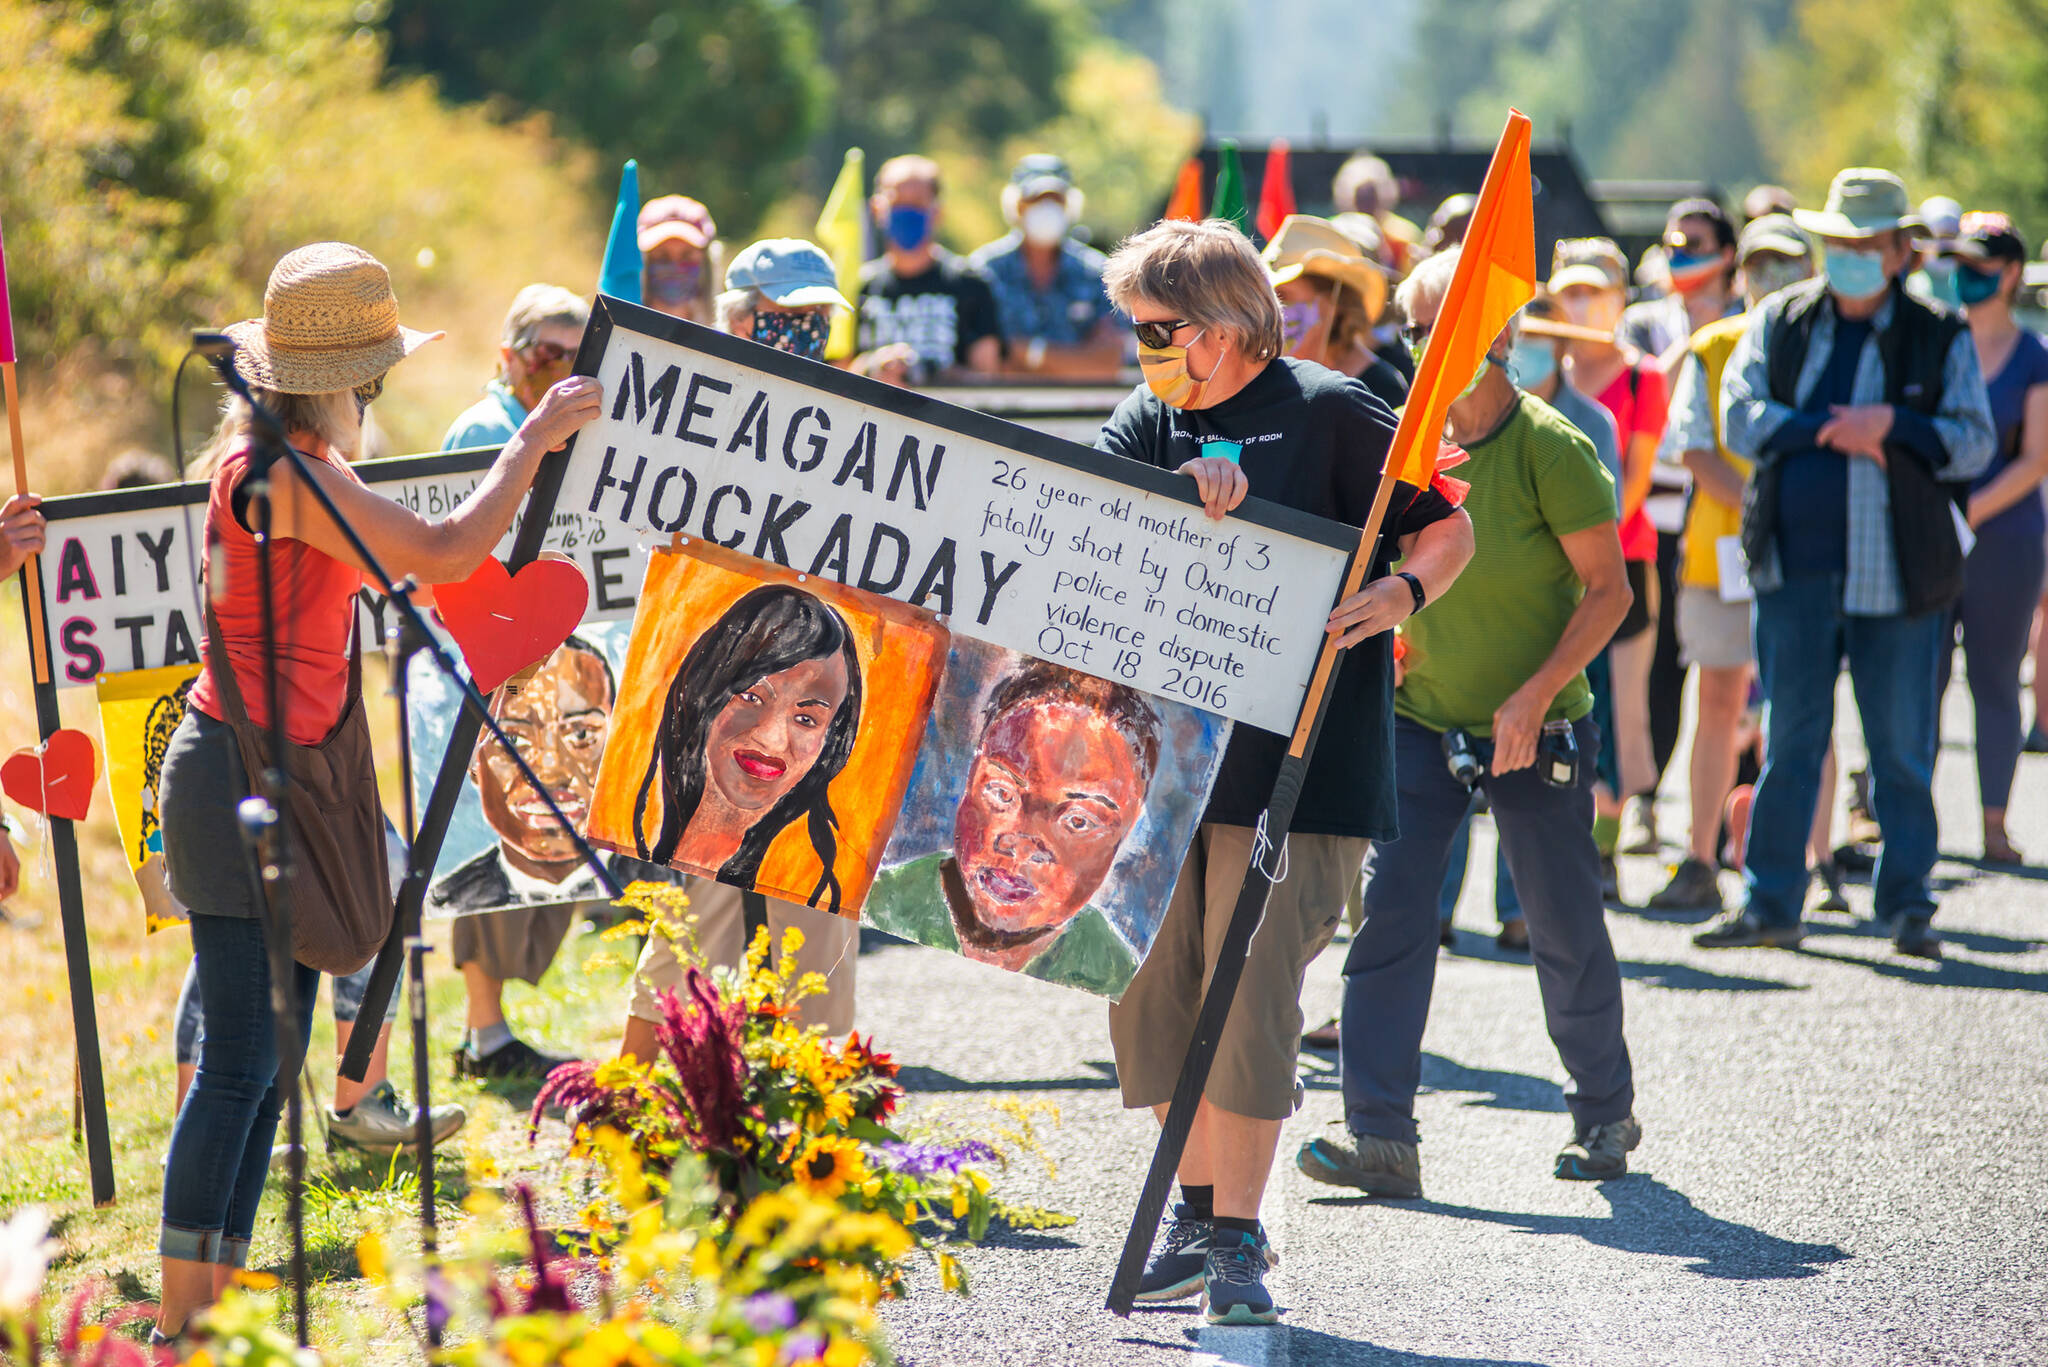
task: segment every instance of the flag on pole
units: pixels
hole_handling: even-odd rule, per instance
[[[600,293],[637,304],[642,303],[642,259],[637,240],[637,221],[641,206],[637,162],[629,159],[623,166],[617,201],[601,269],[599,288]]]
[[[1419,488],[1427,487],[1434,472],[1447,410],[1475,374],[1496,338],[1519,308],[1535,295],[1536,270],[1530,161],[1531,122],[1525,114],[1512,110],[1487,172],[1454,272],[1423,353],[1388,457],[1387,476]]]
[[[1270,146],[1266,157],[1255,225],[1261,237],[1270,240],[1278,231],[1283,221],[1298,211],[1291,180],[1289,146],[1285,139],[1275,139]]]
[[[869,256],[868,230],[863,149],[855,147],[846,151],[842,168],[823,205],[815,227],[818,243],[833,261],[839,291],[858,306],[861,268]],[[857,318],[841,310],[835,310],[826,351],[827,360],[842,360],[854,356],[857,343]]]
[[[1198,157],[1190,156],[1182,164],[1163,216],[1163,220],[1178,220],[1195,221],[1203,218],[1202,190],[1202,168]]]
[[[1238,148],[1234,140],[1224,139],[1219,143],[1218,166],[1211,216],[1232,221],[1242,233],[1250,235],[1250,218],[1245,194],[1243,175]]]

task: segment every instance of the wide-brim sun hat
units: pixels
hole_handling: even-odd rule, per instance
[[[1277,287],[1307,274],[1334,280],[1359,291],[1368,317],[1377,321],[1384,308],[1388,291],[1387,275],[1366,254],[1362,246],[1330,221],[1310,215],[1287,215],[1261,255],[1271,282]]]
[[[263,316],[234,324],[226,330],[237,345],[234,367],[251,385],[282,394],[321,394],[356,388],[380,377],[422,345],[445,337],[445,332],[424,332],[399,325],[397,301],[386,268],[370,254],[349,244],[324,241],[296,249],[279,260],[266,283]]]
[[[1868,238],[1895,229],[1923,228],[1924,221],[1915,209],[1900,178],[1886,169],[1861,167],[1845,169],[1836,175],[1831,183],[1825,207],[1820,211],[1794,209],[1793,216],[1799,226],[1820,236],[1842,239]]]

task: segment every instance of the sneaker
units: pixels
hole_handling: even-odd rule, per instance
[[[466,1044],[455,1051],[454,1070],[457,1077],[488,1079],[541,1081],[555,1068],[577,1060],[543,1052],[516,1037],[481,1057],[472,1054]]]
[[[1307,1178],[1330,1185],[1353,1187],[1370,1195],[1400,1199],[1421,1199],[1422,1191],[1419,1174],[1419,1146],[1376,1136],[1346,1136],[1342,1139],[1318,1138],[1310,1141],[1297,1152],[1297,1167]]]
[[[1605,903],[1620,904],[1621,898],[1618,886],[1618,870],[1614,855],[1601,855],[1600,869],[1601,885],[1601,895]]]
[[[1203,1275],[1214,1226],[1209,1220],[1194,1216],[1184,1204],[1174,1205],[1161,1239],[1144,1273],[1134,1300],[1139,1303],[1164,1303],[1197,1295],[1203,1290]],[[1268,1267],[1277,1268],[1281,1260],[1262,1227],[1256,1243]]]
[[[1211,1325],[1266,1325],[1276,1323],[1279,1313],[1262,1280],[1269,1267],[1258,1236],[1238,1230],[1213,1229],[1202,1273],[1202,1286],[1205,1303],[1205,1320]]]
[[[1824,883],[1825,893],[1815,905],[1814,910],[1837,913],[1844,913],[1850,910],[1839,868],[1830,860],[1817,864],[1815,871]]]
[[[1898,919],[1894,937],[1894,949],[1900,954],[1939,962],[1943,957],[1943,940],[1931,930],[1930,918],[1922,916],[1911,916]]]
[[[1693,937],[1693,943],[1700,948],[1769,947],[1792,949],[1800,944],[1804,936],[1803,925],[1778,926],[1768,925],[1742,909],[1732,909]]]
[[[363,1096],[345,1116],[329,1108],[326,1116],[329,1147],[357,1148],[379,1156],[388,1156],[400,1148],[412,1145],[416,1138],[416,1108],[402,1104],[388,1078]],[[448,1139],[466,1123],[466,1111],[459,1105],[448,1104],[432,1107],[429,1113],[435,1143]]]
[[[1557,1155],[1554,1172],[1560,1180],[1599,1181],[1623,1176],[1628,1170],[1627,1154],[1639,1145],[1643,1128],[1632,1114],[1621,1120],[1576,1130],[1572,1138]]]
[[[1655,855],[1662,847],[1656,824],[1653,796],[1645,794],[1631,799],[1625,808],[1623,821],[1624,831],[1619,848],[1620,852],[1635,855]]]
[[[1503,951],[1521,953],[1530,953],[1530,941],[1525,919],[1518,918],[1502,924],[1495,938],[1496,947]]]
[[[1688,911],[1717,910],[1723,906],[1716,870],[1697,858],[1688,856],[1675,870],[1665,887],[1650,897],[1647,904],[1651,909]]]

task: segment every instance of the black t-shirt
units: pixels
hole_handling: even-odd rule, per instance
[[[934,248],[934,264],[922,273],[907,277],[897,275],[886,255],[863,266],[858,347],[866,352],[891,343],[907,343],[918,354],[917,380],[925,380],[953,366],[966,366],[969,349],[984,337],[1002,337],[994,294],[987,277],[963,258],[941,248]]]
[[[1280,357],[1225,403],[1203,410],[1173,410],[1141,385],[1117,407],[1098,438],[1098,448],[1172,471],[1201,454],[1205,442],[1236,443],[1251,495],[1358,528],[1368,515],[1396,426],[1394,412],[1360,382],[1317,364]],[[1292,827],[1299,832],[1388,840],[1398,835],[1392,763],[1393,672],[1390,634],[1383,633],[1349,650],[1338,674]],[[1269,798],[1290,738],[1239,724],[1234,729],[1204,820],[1255,828]],[[1387,573],[1398,538],[1451,516],[1456,508],[1435,489],[1395,489],[1369,581]]]
[[[1356,377],[1390,408],[1398,410],[1406,401],[1410,383],[1402,373],[1377,354],[1372,354],[1369,363]]]

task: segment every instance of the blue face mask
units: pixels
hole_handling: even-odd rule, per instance
[[[1988,301],[1998,294],[2002,278],[2002,269],[1996,269],[1988,273],[1966,266],[1954,270],[1953,281],[1956,296],[1964,306],[1975,306]]]
[[[886,231],[891,244],[900,250],[913,251],[925,245],[929,238],[932,224],[932,211],[927,208],[899,205],[892,208],[887,219]]]
[[[1532,389],[1547,383],[1557,372],[1557,358],[1555,345],[1549,341],[1530,338],[1520,338],[1515,343],[1510,354],[1508,364],[1512,379],[1519,388]]]
[[[1881,251],[1851,249],[1831,246],[1826,251],[1824,265],[1825,274],[1830,290],[1845,299],[1864,299],[1883,291],[1889,283]]]

